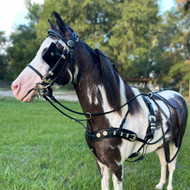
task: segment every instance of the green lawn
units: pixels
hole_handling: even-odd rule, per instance
[[[12,98],[0,98],[0,190],[49,190],[60,190],[64,189],[75,190],[100,190],[100,178],[95,161],[88,148],[84,138],[84,129],[78,124],[70,120],[63,116],[50,106],[47,102],[38,100],[29,104],[22,103]],[[160,166],[157,155],[153,153],[148,155],[143,161],[136,163],[125,163],[124,172],[124,190],[152,190],[159,181],[160,171]],[[174,190],[190,190],[190,137],[190,129],[188,126],[183,143],[178,159],[177,168],[175,172],[173,182],[174,186]],[[78,103],[65,102],[66,105],[73,109],[81,111]],[[187,123],[189,127],[190,122]]]

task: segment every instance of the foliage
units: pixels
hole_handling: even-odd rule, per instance
[[[143,1],[136,0],[132,1],[128,0],[123,2],[118,5],[118,12],[121,13],[119,18],[117,19],[116,24],[111,30],[111,37],[109,41],[109,48],[112,54],[112,59],[119,63],[119,71],[123,74],[124,78],[127,77],[137,78],[144,77],[149,77],[152,70],[152,48],[154,44],[154,39],[158,29],[158,23],[159,19],[158,12],[158,7],[155,0],[151,0]]]
[[[171,85],[178,86],[183,83],[188,81],[188,73],[189,69],[187,64],[185,64],[189,57],[190,48],[189,43],[189,18],[185,18],[183,15],[183,8],[173,11],[169,11],[164,14],[161,21],[160,28],[157,38],[157,43],[154,49],[154,60],[155,64],[154,69],[155,75],[158,79],[160,84],[161,82],[164,87]]]
[[[90,189],[100,189],[100,177],[96,163],[85,141],[84,134],[84,130],[76,123],[60,114],[44,101],[37,100],[29,104],[24,104],[11,98],[1,98],[0,101],[0,140],[0,169],[0,184],[1,190],[14,189],[39,190],[58,190],[79,189],[83,190]],[[154,189],[159,180],[160,174],[160,167],[159,160],[155,153],[147,155],[145,159],[137,163],[124,163],[124,190]],[[173,180],[174,190],[189,190],[189,178],[190,162],[189,157],[190,129],[188,126],[187,129],[179,155],[176,169]],[[67,106],[75,110],[81,111],[78,103],[72,102],[62,102]],[[190,126],[190,120],[187,125]]]
[[[64,0],[54,1],[47,0],[44,4],[40,16],[41,19],[36,27],[38,36],[40,39],[44,39],[48,29],[47,18],[54,20],[52,13],[55,10],[61,14],[66,23],[76,31],[80,37],[84,41],[94,48],[99,48],[107,54],[116,64],[123,76],[132,77],[148,77],[152,69],[151,49],[153,40],[157,29],[157,24],[159,19],[158,15],[158,7],[155,0],[141,1],[136,0],[134,1],[127,0],[123,1],[97,0],[94,1],[90,0],[68,1]],[[80,10],[83,10],[82,15]]]
[[[7,40],[5,36],[5,33],[1,31],[0,32],[0,80],[2,80],[6,79],[7,65],[7,60],[5,52],[5,44]]]
[[[39,19],[38,14],[40,7],[38,4],[31,4],[31,2],[30,1],[26,1],[28,10],[29,12],[27,18],[28,18],[30,22],[26,25],[19,25],[16,30],[16,31],[11,34],[10,39],[12,45],[7,48],[7,56],[9,63],[9,72],[11,75],[11,79],[15,79],[27,64],[29,64],[34,57],[38,49],[39,49],[40,43],[37,39],[36,35],[35,26]]]
[[[47,35],[47,31],[49,28],[49,24],[48,26],[47,21],[48,17],[50,20],[55,22],[53,14],[55,10],[60,14],[67,25],[71,27],[77,32],[81,39],[93,47],[99,47],[103,44],[105,44],[105,40],[108,38],[110,29],[115,25],[117,16],[116,17],[117,12],[115,12],[115,7],[118,1],[102,0],[77,0],[79,1],[72,0],[66,1],[68,0],[55,0],[52,2],[51,0],[47,0],[44,4],[42,10],[40,14],[40,21],[36,27],[38,36],[41,40]]]
[[[7,54],[9,59],[10,69],[10,73],[12,73],[12,78],[16,78],[26,65],[29,64],[35,55],[39,47],[38,41],[36,39],[36,34],[34,29],[25,25],[20,25],[17,29],[17,31],[11,35],[12,46],[7,49]]]
[[[1,67],[5,68],[9,65],[8,70],[4,69],[6,72],[11,73],[11,77],[15,78],[26,65],[31,61],[40,45],[47,35],[47,32],[49,28],[48,19],[55,23],[53,12],[55,9],[62,17],[65,21],[67,25],[73,28],[78,33],[79,37],[93,48],[99,48],[113,61],[124,79],[129,78],[143,78],[152,77],[158,79],[158,84],[163,87],[178,87],[182,84],[187,86],[189,79],[189,68],[185,61],[190,59],[190,26],[189,22],[190,16],[184,17],[184,10],[182,6],[178,9],[169,11],[164,14],[160,15],[157,2],[159,0],[119,0],[115,1],[105,0],[50,0],[46,0],[42,6],[31,2],[31,0],[25,0],[28,11],[27,17],[29,21],[29,25],[20,25],[11,35],[12,46],[7,49],[7,54],[0,55]],[[0,32],[0,39],[4,36]],[[180,3],[190,1],[177,1]],[[2,79],[4,75],[0,75]]]

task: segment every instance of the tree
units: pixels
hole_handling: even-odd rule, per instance
[[[107,54],[116,64],[123,76],[134,77],[149,77],[152,65],[151,50],[154,37],[157,30],[157,25],[159,18],[157,15],[158,11],[157,0],[149,0],[145,1],[133,0],[135,1],[127,0],[120,0],[116,1],[104,0],[77,0],[79,1],[71,0],[53,0],[55,1],[46,0],[43,6],[43,8],[40,14],[40,20],[36,27],[38,39],[44,39],[47,34],[49,27],[47,23],[47,19],[54,21],[53,12],[55,10],[61,14],[66,23],[76,31],[81,39],[94,48],[99,48]]]
[[[11,78],[13,79],[18,76],[18,75],[23,69],[34,57],[38,49],[39,49],[40,43],[37,39],[35,28],[35,26],[37,23],[39,18],[38,16],[38,12],[40,8],[40,5],[36,4],[32,4],[30,0],[26,1],[29,12],[27,18],[29,19],[29,23],[26,25],[19,25],[16,30],[16,31],[11,34],[10,39],[12,43],[12,45],[11,46],[7,48],[7,55],[9,63],[9,73],[11,73]]]
[[[36,39],[36,34],[34,28],[32,28],[29,26],[24,25],[20,25],[15,32],[11,34],[10,38],[12,42],[12,46],[8,48],[7,49],[7,53],[9,60],[10,69],[10,73],[12,73],[12,77],[13,79],[18,76],[18,75],[23,69],[34,57],[39,47],[39,44],[37,40]]]
[[[189,70],[186,62],[189,58],[190,47],[189,42],[190,42],[189,38],[190,34],[189,27],[189,18],[184,18],[184,11],[182,6],[180,9],[176,10],[169,11],[164,14],[161,19],[160,28],[158,34],[156,38],[156,45],[154,49],[154,73],[157,78],[159,83],[164,87],[169,87],[167,86],[178,88],[182,88],[182,84],[187,83],[188,79],[187,75]]]
[[[50,0],[46,0],[40,13],[40,20],[36,27],[37,31],[37,36],[42,40],[47,36],[47,32],[49,28],[49,26],[47,22],[48,18],[53,22],[55,22],[53,12],[56,10],[62,17],[66,24],[72,28],[76,31],[80,38],[93,47],[102,47],[108,42],[106,41],[109,37],[109,32],[111,28],[115,25],[118,13],[115,11],[115,7],[118,3],[118,1],[102,0],[77,0],[79,1],[73,0],[56,0],[52,1]]]
[[[140,1],[138,0],[131,1],[129,0],[125,0],[124,2],[119,4],[118,6],[120,14],[120,18],[116,20],[116,24],[111,30],[111,37],[109,41],[109,48],[110,50],[109,55],[112,55],[112,59],[114,59],[118,64],[118,68],[123,77],[133,77],[131,78],[150,77],[151,72],[153,63],[152,60],[152,55],[151,51],[154,44],[154,39],[158,29],[157,25],[159,20],[158,11],[158,7],[155,0]]]
[[[5,46],[7,39],[6,41],[5,33],[1,31],[0,32],[0,80],[4,80],[6,77],[7,67],[8,65],[5,52]]]

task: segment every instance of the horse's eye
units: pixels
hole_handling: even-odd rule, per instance
[[[44,48],[42,52],[42,55],[44,55],[44,54],[48,48]]]
[[[63,47],[59,42],[57,46],[60,51],[63,51]]]

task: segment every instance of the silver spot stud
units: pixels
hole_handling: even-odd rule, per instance
[[[54,56],[54,52],[51,52],[50,56],[51,55],[53,58]]]
[[[108,134],[107,131],[104,131],[103,134],[105,136],[109,135]]]

